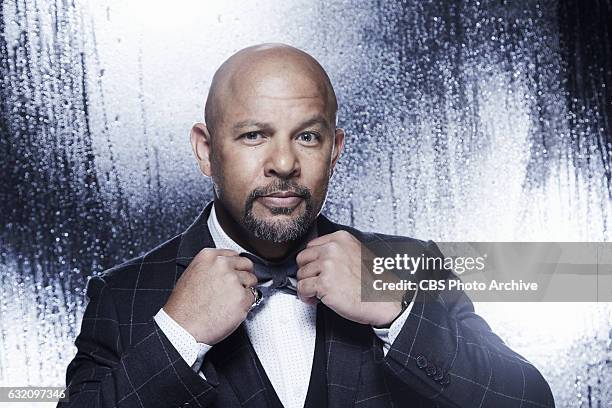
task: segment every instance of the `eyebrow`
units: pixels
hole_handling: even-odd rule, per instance
[[[248,119],[239,122],[233,126],[234,131],[235,130],[239,130],[246,127],[271,128],[270,127],[270,125],[266,123],[250,119]]]
[[[248,127],[256,127],[264,129],[272,129],[273,127],[271,124],[251,119],[247,119],[239,122],[232,127],[236,131]],[[314,125],[320,125],[327,130],[331,129],[326,119],[321,115],[317,115],[306,120],[295,128],[300,129],[305,128]]]

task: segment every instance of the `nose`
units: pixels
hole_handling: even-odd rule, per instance
[[[269,143],[269,147],[267,159],[264,168],[265,177],[275,177],[287,179],[299,176],[300,172],[300,166],[299,159],[296,153],[294,145],[289,137],[285,138],[278,135],[278,137],[273,138],[271,143]]]

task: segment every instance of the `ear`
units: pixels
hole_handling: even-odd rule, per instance
[[[345,133],[344,129],[340,128],[336,128],[335,132],[333,149],[332,147],[331,169],[332,173],[336,164],[339,159],[343,149],[345,140]]]
[[[212,177],[210,158],[212,153],[212,149],[210,133],[207,127],[204,123],[197,122],[192,127],[190,133],[190,142],[199,167],[203,174],[209,177]]]

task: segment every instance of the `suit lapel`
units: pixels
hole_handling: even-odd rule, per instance
[[[325,335],[326,371],[327,378],[328,407],[351,407],[355,405],[356,392],[358,387],[364,353],[372,349],[372,330],[369,326],[350,321],[340,316],[322,303],[318,303],[317,313],[324,313]],[[319,235],[329,234],[337,231],[341,228],[321,214],[318,219],[318,227]]]
[[[181,234],[181,239],[177,253],[177,257],[176,260],[177,264],[185,268],[188,266],[200,250],[207,247],[214,248],[215,245],[207,225],[208,218],[210,214],[213,205],[213,201],[210,201],[200,213],[193,223]]]
[[[255,360],[257,357],[242,323],[234,332],[225,339],[212,347],[206,356],[203,369],[206,376],[213,384],[217,385],[220,376],[225,378],[229,383],[242,406],[248,406],[257,407],[266,406],[265,386],[256,366]],[[208,228],[207,222],[214,202],[210,201],[201,212],[193,223],[183,232],[177,253],[177,280],[194,258],[203,248],[214,248],[215,244]]]

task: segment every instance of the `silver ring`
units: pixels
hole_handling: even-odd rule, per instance
[[[254,287],[249,287],[254,297],[254,300],[250,308],[251,309],[259,305],[262,299],[262,294],[260,290]]]

